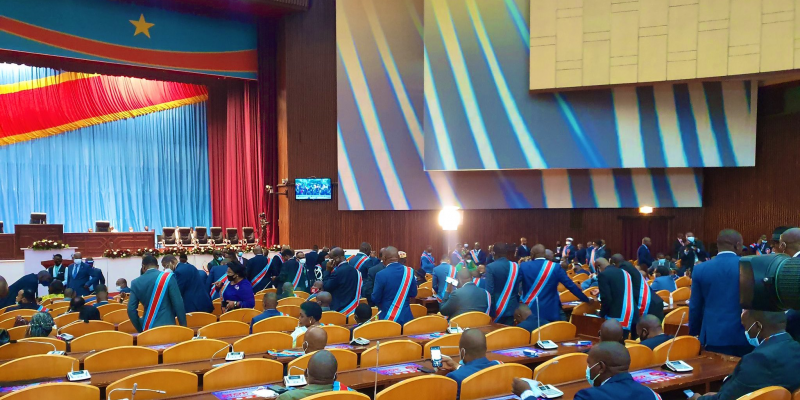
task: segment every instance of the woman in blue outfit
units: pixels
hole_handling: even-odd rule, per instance
[[[255,304],[255,300],[252,286],[250,281],[247,278],[246,268],[241,264],[235,261],[228,264],[227,274],[228,280],[227,286],[222,293],[222,308],[226,311],[242,308],[254,308]]]

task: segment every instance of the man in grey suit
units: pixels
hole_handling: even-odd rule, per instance
[[[174,325],[176,316],[181,326],[187,326],[184,304],[177,281],[173,276],[163,275],[158,269],[158,262],[155,257],[148,255],[143,258],[142,264],[143,274],[132,281],[130,297],[128,304],[127,312],[133,325],[139,332],[161,326]],[[150,310],[150,302],[153,298],[153,293],[159,283],[161,289],[155,300],[155,310]],[[143,317],[139,317],[137,308],[139,303],[143,305],[145,312]],[[164,274],[175,275],[170,271],[164,271]]]
[[[444,303],[441,304],[440,309],[441,314],[449,317],[453,317],[465,313],[475,311],[488,313],[489,309],[489,296],[487,291],[476,286],[470,272],[467,268],[462,268],[456,275],[459,282],[459,289],[453,291],[453,285],[448,283],[446,291],[449,295]]]

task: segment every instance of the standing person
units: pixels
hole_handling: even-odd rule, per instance
[[[319,252],[319,248],[316,244],[312,246],[312,250],[305,254],[306,264],[313,267],[320,263],[318,261]]]
[[[367,242],[362,242],[359,248],[359,252],[353,256],[349,257],[347,260],[349,264],[363,275],[367,273],[369,268],[373,265],[371,260],[369,256],[371,253],[371,245]]]
[[[262,246],[255,246],[253,249],[254,257],[248,260],[247,266],[247,278],[252,282],[253,290],[256,293],[266,288],[268,284],[271,280],[268,274],[269,260],[264,255]]]
[[[209,295],[212,301],[220,297],[222,292],[226,289],[229,283],[227,276],[228,266],[225,262],[224,264],[225,258],[219,264],[212,267],[209,271],[206,281],[206,285],[209,289]]]
[[[494,254],[496,261],[486,266],[485,270],[486,290],[491,296],[492,303],[491,314],[493,321],[499,323],[507,325],[513,325],[513,315],[519,303],[519,293],[521,282],[521,278],[518,264],[510,261],[506,258],[508,250],[506,243],[499,242],[494,245]]]
[[[642,269],[647,270],[653,262],[653,258],[650,251],[651,241],[650,237],[643,237],[641,246],[637,249],[637,256],[638,264]]]
[[[210,273],[214,267],[222,265],[223,263],[224,258],[221,250],[214,250],[212,254],[212,260],[206,265],[205,270],[206,272],[210,274]]]
[[[299,261],[304,258],[303,252],[298,251],[294,257],[284,262],[281,267],[281,272],[278,279],[285,284],[287,283],[291,283],[294,291],[302,291],[309,292],[306,272],[304,267]]]
[[[726,229],[720,232],[717,238],[718,253],[715,258],[694,267],[692,275],[691,295],[689,305],[689,334],[698,337],[705,350],[740,357],[751,352],[754,347],[744,338],[745,329],[741,321],[741,307],[739,303],[739,254],[742,248],[743,239],[736,230]]]
[[[692,244],[697,250],[698,255],[703,255],[704,258],[707,258],[707,252],[702,241],[694,236],[693,232],[687,232],[685,236],[687,241],[686,245]],[[698,262],[703,261],[703,260],[698,259]]]
[[[764,255],[772,253],[772,249],[767,240],[767,235],[761,235],[758,241],[754,243],[749,246],[752,253],[756,255]]]
[[[486,253],[482,250],[479,242],[475,242],[473,250],[470,251],[470,256],[473,262],[477,265],[486,265]]]
[[[615,254],[612,258],[612,263],[621,269],[625,271],[631,276],[631,280],[633,287],[632,291],[636,309],[635,321],[647,314],[654,315],[663,321],[664,315],[663,311],[664,305],[662,300],[648,284],[641,271],[635,267],[620,254]],[[635,335],[635,323],[631,330]]]
[[[517,259],[530,256],[530,250],[527,245],[527,240],[525,237],[521,237],[520,240],[520,246],[516,249],[515,253],[515,257],[517,257]]]
[[[449,284],[447,278],[456,279],[457,266],[451,265],[444,262],[437,266],[433,269],[432,278],[432,289],[437,300],[440,304],[447,300],[449,294],[446,290]],[[468,268],[462,267],[460,269],[468,270]]]
[[[676,239],[673,243],[673,250],[672,255],[675,259],[679,258],[682,249],[686,244],[687,243],[684,237],[684,233],[678,233]]]
[[[89,286],[91,279],[92,267],[82,261],[81,255],[80,251],[73,254],[73,264],[67,267],[66,277],[67,281],[65,282],[66,286],[73,289],[78,296],[85,296],[90,293]]]
[[[179,264],[173,255],[164,256],[161,261],[163,267],[173,271],[184,303],[185,313],[200,312],[213,313],[214,307],[205,283],[204,274],[199,274],[196,267],[188,263],[188,259],[186,255],[182,253]]]
[[[159,326],[174,325],[177,317],[180,326],[187,326],[184,304],[176,280],[172,279],[174,274],[170,271],[158,271],[158,260],[153,255],[145,255],[142,260],[142,267],[145,272],[139,277],[133,280],[131,284],[131,292],[127,309],[128,315],[134,327],[139,333]],[[140,302],[145,308],[144,317],[139,317],[138,306]]]
[[[800,228],[790,228],[785,226],[777,228],[773,232],[773,253],[782,253],[794,258],[800,257]],[[800,311],[796,310],[789,310],[786,314],[787,319],[786,326],[786,331],[796,340],[800,341]]]
[[[243,249],[240,248],[236,253],[236,259],[238,263],[246,267],[248,262],[249,262],[249,259],[245,258]]]
[[[63,264],[63,259],[61,254],[55,254],[53,257],[54,266],[48,268],[48,271],[54,279],[61,281],[63,283],[65,280],[65,273],[67,268]]]
[[[29,274],[25,275],[9,286],[4,278],[0,276],[0,309],[15,304],[17,294],[23,290],[30,290],[38,296],[38,288],[39,284],[47,286],[52,279],[50,275],[45,269],[36,274]]]
[[[464,260],[461,254],[462,246],[461,244],[456,244],[455,247],[454,251],[450,254],[450,264],[452,265],[456,265],[464,261]]]
[[[270,281],[267,285],[267,287],[271,287],[280,288],[285,283],[278,278],[280,277],[284,263],[290,260],[294,254],[292,250],[287,247],[282,248],[281,252],[273,257],[268,267],[267,275],[270,279]]]
[[[634,295],[632,276],[626,271],[613,264],[610,264],[597,273],[598,286],[601,304],[599,316],[602,318],[618,320],[625,332],[625,337],[631,330],[636,320],[635,303],[636,299]],[[606,259],[598,259],[596,264],[605,264]]]
[[[227,278],[229,283],[228,287],[222,294],[222,309],[226,311],[243,308],[255,308],[255,300],[253,290],[250,281],[246,279],[246,268],[235,261],[228,265]]]
[[[586,248],[584,248],[582,243],[578,243],[577,245],[577,249],[575,255],[575,257],[573,261],[577,261],[580,265],[587,264],[588,259],[587,258],[587,253]]]
[[[323,290],[329,292],[333,298],[331,305],[331,309],[342,313],[348,316],[354,312],[360,300],[363,281],[361,276],[357,269],[352,266],[346,259],[343,249],[336,247],[329,252],[330,260],[327,265],[326,271],[323,276]]]
[[[489,313],[491,303],[489,294],[485,290],[478,287],[474,282],[471,274],[469,270],[462,268],[457,274],[459,284],[456,290],[452,284],[446,284],[446,300],[440,307],[440,313],[446,317],[451,318],[464,313],[473,311]]]
[[[558,258],[558,261],[567,261],[571,263],[576,254],[577,250],[573,243],[573,238],[567,237],[565,242],[565,246],[561,249],[560,254],[560,258]]]
[[[395,247],[390,246],[383,251],[383,263],[387,266],[375,276],[375,284],[372,295],[372,300],[380,309],[379,319],[393,321],[402,325],[413,319],[409,303],[410,299],[417,296],[417,287],[412,269],[399,263],[399,253]]]
[[[597,259],[602,258],[608,259],[609,255],[607,250],[605,246],[606,245],[604,240],[600,239],[593,242],[592,248],[591,252],[588,252],[590,270],[594,270]]]
[[[538,298],[539,318],[547,323],[561,320],[561,302],[558,288],[559,282],[563,285],[580,300],[584,302],[593,302],[575,284],[569,277],[563,268],[555,263],[544,258],[545,247],[538,243],[531,249],[534,260],[523,262],[520,266],[522,302],[535,309],[534,299]],[[512,310],[512,315],[516,308],[515,306]]]
[[[433,258],[432,252],[433,250],[431,245],[428,245],[421,255],[421,264],[420,262],[421,267],[426,273],[430,273],[432,274],[435,267],[436,266],[434,256]]]
[[[378,254],[380,261],[369,269],[368,274],[363,286],[362,291],[362,296],[366,298],[370,307],[375,305],[372,301],[372,294],[374,289],[374,285],[377,274],[384,269],[385,269],[385,265],[383,263],[383,253],[386,248],[382,248]]]

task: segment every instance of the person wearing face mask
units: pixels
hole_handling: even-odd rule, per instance
[[[772,249],[767,240],[767,235],[761,235],[760,239],[749,246],[752,253],[756,255],[764,255],[772,253]]]
[[[311,357],[305,372],[307,385],[284,393],[279,396],[277,400],[299,400],[316,394],[333,391],[346,391],[350,389],[336,381],[336,375],[338,366],[336,358],[328,351],[324,350],[320,350]]]
[[[742,357],[732,373],[724,382],[718,393],[710,393],[703,395],[696,394],[692,399],[715,400],[737,399],[751,392],[770,386],[781,386],[792,392],[800,388],[800,376],[797,372],[800,367],[800,344],[796,341],[785,331],[786,317],[785,312],[773,312],[750,310],[745,310],[741,316],[741,323],[746,327],[743,337],[756,348],[750,353]]]
[[[214,267],[219,266],[223,264],[224,257],[223,256],[222,251],[218,250],[214,250],[212,254],[212,260],[207,264],[205,268],[206,272],[210,273]]]
[[[637,334],[640,339],[640,344],[648,347],[652,350],[659,345],[673,338],[673,335],[665,334],[662,329],[661,322],[658,318],[652,315],[646,315],[636,324]]]
[[[89,285],[92,280],[92,267],[82,261],[81,255],[80,251],[73,254],[73,264],[67,267],[66,276],[67,281],[65,283],[68,287],[73,289],[78,296],[85,296],[89,294]]]
[[[54,266],[48,268],[48,272],[56,279],[64,282],[65,278],[66,267],[63,264],[63,259],[61,254],[55,254],[53,257]]]
[[[224,260],[223,256],[221,252],[215,251],[214,258],[215,256],[214,262],[218,262],[220,263],[210,268],[205,284],[209,289],[209,295],[213,301],[221,296],[222,292],[227,289],[229,283],[227,275],[228,273],[228,264],[223,264]]]
[[[130,297],[128,302],[127,313],[135,329],[140,332],[160,326],[175,325],[176,317],[180,326],[186,326],[186,315],[184,305],[176,279],[171,271],[158,271],[158,260],[153,255],[147,255],[142,258],[142,266],[145,271],[144,274],[132,281]],[[140,302],[144,308],[144,314],[140,318],[138,308]]]
[[[689,307],[689,334],[697,337],[706,350],[739,357],[749,353],[753,348],[744,338],[744,327],[741,321],[741,308],[739,302],[739,253],[742,248],[742,237],[736,230],[726,229],[719,233],[717,240],[719,252],[715,258],[694,267],[692,275],[691,292]]]
[[[234,261],[228,265],[227,275],[228,287],[222,294],[222,308],[226,311],[242,308],[253,308],[255,305],[255,298],[250,281],[246,279],[246,268],[242,265]]]
[[[283,263],[279,277],[280,282],[291,283],[294,291],[303,291],[308,292],[308,282],[304,264],[305,263],[304,259],[305,257],[303,252],[299,251],[295,254],[295,257],[290,259]]]
[[[310,291],[311,295],[309,296],[307,300],[310,301],[315,298],[322,290],[323,286],[323,282],[319,280],[314,282],[310,289]]]
[[[566,261],[571,262],[576,255],[577,250],[573,243],[573,239],[569,237],[566,239],[565,246],[560,250],[559,254],[558,261]]]
[[[90,280],[87,285],[90,293],[94,293],[98,285],[101,284],[105,285],[105,278],[103,273],[101,269],[94,267],[94,261],[92,257],[87,257],[86,261],[85,263],[91,268],[90,273]]]
[[[474,282],[471,274],[469,270],[464,268],[458,271],[456,275],[459,283],[458,289],[454,289],[452,284],[446,282],[446,300],[440,307],[441,314],[450,318],[469,312],[475,311],[479,312],[488,313],[489,309],[490,301],[488,292],[478,287]]]
[[[458,395],[460,395],[460,388],[463,380],[480,371],[495,365],[499,365],[500,361],[491,361],[486,358],[487,347],[485,334],[481,331],[477,329],[470,329],[463,332],[459,342],[459,352],[460,360],[457,364],[450,356],[442,355],[442,367],[439,373],[445,373],[447,377],[453,379],[458,385]]]
[[[304,337],[301,347],[306,355],[317,351],[324,350],[327,345],[327,332],[318,325],[314,325],[309,327]]]
[[[246,267],[249,260],[250,259],[244,258],[244,253],[240,248],[236,253],[236,260],[242,265]]]

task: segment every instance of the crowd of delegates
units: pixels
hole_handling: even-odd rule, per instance
[[[457,245],[436,263],[431,245],[422,252],[419,269],[408,267],[406,254],[391,245],[374,252],[369,243],[362,243],[357,254],[348,257],[342,248],[314,248],[306,253],[284,248],[270,260],[258,246],[249,260],[240,251],[214,252],[212,261],[200,268],[189,264],[186,257],[164,256],[160,264],[152,254],[143,256],[141,276],[133,280],[129,288],[125,279],[117,280],[117,292],[129,293],[128,314],[138,332],[164,325],[186,325],[186,312],[213,312],[213,300],[220,297],[223,312],[255,306],[255,293],[270,287],[278,289],[260,297],[264,311],[250,320],[251,328],[260,321],[282,315],[277,309],[278,301],[305,290],[315,300],[301,303],[298,327],[292,332],[293,346],[310,352],[324,349],[327,337],[320,324],[323,312],[331,310],[354,316],[357,327],[376,319],[394,321],[402,325],[413,318],[409,305],[427,271],[432,277],[432,286],[441,314],[448,318],[472,311],[486,312],[495,323],[517,326],[532,331],[545,324],[566,319],[558,291],[560,284],[584,303],[599,302],[599,316],[606,319],[599,333],[601,343],[588,352],[587,381],[593,386],[576,394],[578,399],[645,398],[653,392],[633,380],[628,372],[630,359],[623,340],[634,339],[652,349],[673,337],[662,329],[664,303],[655,291],[676,289],[675,278],[686,275],[693,277],[688,319],[690,334],[697,337],[705,350],[741,357],[740,364],[718,392],[701,396],[710,399],[733,399],[764,386],[779,385],[795,391],[800,385],[800,376],[791,372],[800,365],[800,320],[795,312],[742,311],[739,302],[738,260],[743,251],[755,254],[784,253],[794,257],[800,256],[800,228],[782,228],[774,234],[772,244],[764,238],[746,247],[739,232],[724,229],[717,237],[715,257],[710,257],[702,242],[690,232],[678,236],[671,255],[652,254],[650,238],[642,238],[635,264],[607,250],[603,239],[575,245],[571,237],[551,251],[541,244],[529,245],[524,237],[518,246],[497,242],[484,251],[480,243]],[[77,252],[72,264],[64,267],[60,256],[54,257],[54,268],[25,276],[10,286],[0,276],[0,304],[18,304],[13,309],[39,309],[30,322],[29,336],[47,335],[54,324],[38,298],[70,303],[69,311],[78,313],[81,320],[100,319],[97,307],[108,303],[108,289],[90,261],[82,261]],[[441,371],[460,384],[468,376],[496,364],[486,358],[486,337],[480,330],[466,330],[459,341],[460,364],[445,356]],[[328,352],[317,351],[308,366],[309,386],[280,399],[297,399],[326,390],[335,384],[336,361]],[[538,389],[534,380],[514,380],[513,391],[523,399],[536,398]],[[579,287],[569,278],[568,269],[591,276]],[[48,295],[39,297],[39,284],[48,287]],[[94,293],[95,305],[86,305],[88,293]],[[136,309],[140,303],[145,309],[143,318]],[[371,305],[377,306],[379,313],[373,318]]]

